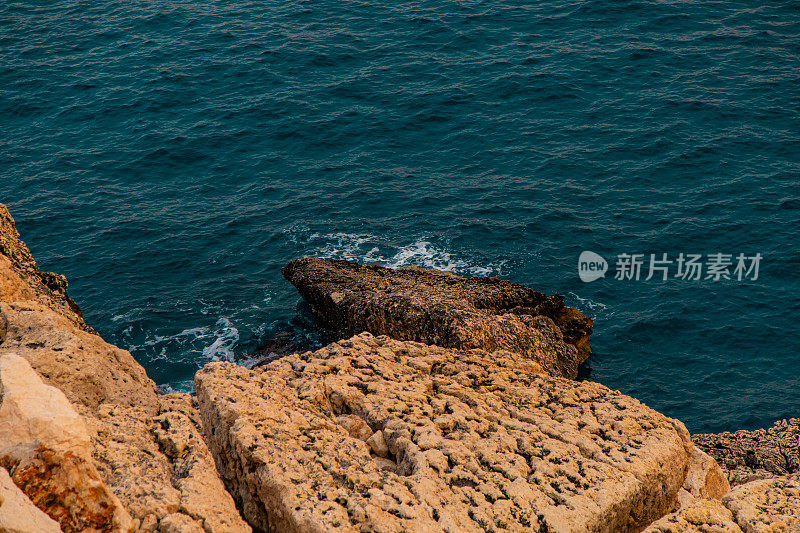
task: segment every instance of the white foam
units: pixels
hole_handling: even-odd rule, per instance
[[[454,273],[481,276],[501,274],[506,261],[502,261],[481,265],[476,265],[456,256],[451,252],[439,247],[426,238],[420,238],[410,244],[402,245],[388,242],[384,239],[368,234],[335,233],[326,235],[316,233],[309,236],[308,243],[312,248],[312,254],[326,259],[342,259],[364,263],[377,263],[390,268],[397,268],[405,266],[416,266],[437,269]]]
[[[169,345],[173,343],[181,347],[182,352],[201,354],[204,361],[234,360],[234,350],[239,340],[239,332],[227,317],[221,317],[216,323],[214,327],[199,327],[189,328],[173,335],[160,335],[150,332],[140,344],[131,344],[126,347],[130,350],[139,350],[145,348],[150,348],[147,352],[149,357],[153,360],[167,360],[167,350]]]
[[[582,310],[588,309],[596,314],[599,312],[610,317],[613,313],[609,312],[610,308],[606,305],[602,303],[593,301],[587,298],[582,297],[572,292],[568,292],[567,295],[571,298],[576,300],[580,303],[575,307],[579,307]]]
[[[239,340],[239,332],[225,316],[217,320],[216,329],[214,333],[215,339],[212,344],[203,348],[202,352],[204,357],[208,360],[216,361],[225,360],[234,362],[234,348]]]

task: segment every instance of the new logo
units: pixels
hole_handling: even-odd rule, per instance
[[[580,279],[584,282],[591,282],[603,277],[604,277],[608,269],[608,264],[604,258],[594,252],[588,251],[584,251],[579,255],[578,268],[578,272]]]

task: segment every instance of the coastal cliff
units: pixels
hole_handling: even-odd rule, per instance
[[[283,271],[320,318],[341,340],[312,352],[291,354],[251,370],[227,362],[207,364],[195,377],[197,394],[161,394],[131,353],[105,342],[84,321],[77,305],[68,297],[65,277],[39,271],[5,207],[0,204],[0,532],[99,531],[140,532],[359,531],[796,531],[800,520],[800,480],[791,457],[771,470],[769,440],[739,436],[732,448],[729,436],[695,438],[713,457],[696,446],[683,424],[601,384],[572,381],[588,353],[592,321],[559,299],[497,278],[468,279],[427,269],[389,269],[308,258],[291,262]],[[714,457],[730,469],[758,445],[759,478],[733,488]],[[797,453],[781,443],[791,442],[792,430],[775,434],[783,452]]]
[[[200,429],[194,399],[187,394],[158,395],[156,385],[129,352],[105,342],[84,321],[77,305],[66,295],[67,281],[63,276],[41,272],[17,231],[7,208],[0,203],[0,466],[0,475],[9,477],[20,492],[12,497],[7,478],[0,499],[0,531],[29,532],[49,531],[182,532],[248,532],[252,530],[242,519],[218,475]],[[18,520],[23,508],[31,523]],[[15,502],[15,509],[6,509],[6,502]]]

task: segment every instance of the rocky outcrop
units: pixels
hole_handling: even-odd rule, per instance
[[[30,500],[14,483],[6,470],[0,467],[0,532],[5,533],[62,533],[59,524],[35,506]]]
[[[697,499],[690,502],[679,510],[664,517],[655,522],[645,529],[643,533],[742,533],[742,530],[735,521],[731,511],[718,500]]]
[[[94,433],[94,458],[103,477],[123,502],[134,518],[140,521],[142,531],[204,531],[208,533],[248,533],[252,530],[242,519],[218,475],[213,460],[198,428],[199,418],[191,397],[184,393],[175,393],[161,398],[159,414],[153,417],[141,408],[107,404],[101,407],[96,417],[87,419]],[[186,529],[175,529],[180,525]]]
[[[198,428],[200,419],[189,395],[179,394],[159,397],[155,385],[129,352],[107,343],[86,326],[77,307],[67,295],[64,277],[39,272],[27,247],[23,244],[5,207],[0,204],[0,383],[0,470],[7,469],[14,483],[38,508],[57,520],[64,531],[76,531],[245,532],[252,531],[241,517],[215,469],[214,462]]]
[[[574,308],[565,308],[562,295],[548,297],[530,288],[493,277],[464,278],[450,273],[413,267],[392,269],[343,261],[305,258],[292,261],[282,269],[283,276],[296,287],[304,299],[309,302],[323,324],[345,337],[365,331],[394,338],[459,349],[507,350],[523,354],[536,361],[552,375],[575,378],[580,364],[590,355],[589,336],[592,330],[592,321]]]
[[[636,531],[674,508],[692,465],[695,449],[683,425],[652,410],[633,399],[594,383],[548,377],[534,360],[513,352],[460,351],[363,334],[313,352],[291,355],[253,371],[227,363],[212,363],[196,374],[196,385],[206,438],[226,482],[252,525],[267,531],[295,532],[334,531],[481,531],[505,529],[543,531]],[[713,485],[700,490],[715,492]]]
[[[0,353],[14,353],[24,357],[42,377],[65,393],[71,402],[84,405],[95,411],[103,402],[140,407],[155,416],[158,409],[158,396],[155,384],[129,352],[106,342],[97,335],[75,327],[70,320],[37,302],[15,302],[1,301],[0,310],[7,323],[6,339],[0,346]]]
[[[681,509],[660,519],[646,529],[644,533],[685,533],[696,532],[733,533],[762,533],[773,532],[796,533],[800,531],[800,476],[774,476],[770,479],[756,481],[738,486],[723,497],[721,501],[704,499],[693,500]]]
[[[71,402],[95,409],[102,403],[107,402],[140,406],[155,414],[158,407],[156,387],[130,353],[105,342],[86,325],[79,308],[67,294],[67,281],[62,275],[39,272],[32,255],[16,230],[14,222],[5,206],[0,203],[0,353],[14,353],[24,357],[46,381],[63,391]]]
[[[716,434],[699,434],[693,436],[694,442],[715,459],[726,472],[732,485],[739,485],[753,480],[770,478],[779,475],[786,475],[800,472],[800,419],[795,418],[777,421],[771,428],[752,431],[743,430]]]
[[[594,383],[569,381],[589,352],[590,320],[560,300],[496,278],[467,279],[422,268],[392,270],[311,259],[293,262],[283,270],[327,324],[342,334],[371,330],[410,340],[395,340],[364,333],[306,354],[291,354],[253,371],[227,363],[213,363],[197,374],[198,401],[184,392],[162,396],[131,354],[105,342],[85,324],[60,275],[39,272],[5,208],[0,204],[0,532],[99,531],[181,533],[250,533],[235,504],[256,528],[266,531],[638,531],[652,523],[653,531],[794,531],[797,524],[798,477],[778,477],[746,484],[731,490],[716,461],[693,445],[684,426],[623,395]],[[774,470],[795,468],[771,455],[758,463]]]
[[[93,331],[84,321],[79,307],[67,294],[67,278],[59,274],[39,271],[35,260],[16,229],[14,221],[5,205],[0,204],[0,301],[38,301],[48,308],[68,319],[82,330]],[[2,342],[2,331],[0,331],[0,342]]]
[[[0,466],[6,468],[13,481],[37,507],[58,523],[64,532],[77,532],[87,530],[127,532],[134,530],[131,518],[117,498],[100,477],[91,459],[91,445],[90,438],[82,417],[78,415],[60,390],[44,384],[25,359],[13,354],[0,354]]]
[[[723,505],[731,510],[735,520],[745,533],[779,532],[796,533],[800,532],[800,474],[789,476],[779,476],[768,479],[755,481],[738,486],[722,498]]]

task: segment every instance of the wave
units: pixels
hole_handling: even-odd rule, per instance
[[[204,326],[185,329],[177,334],[169,335],[160,335],[153,332],[147,332],[145,338],[137,344],[132,342],[133,326],[129,326],[123,330],[122,335],[129,338],[129,342],[124,343],[128,350],[146,354],[151,361],[159,360],[168,361],[168,353],[185,353],[192,360],[200,359],[199,363],[224,360],[234,361],[235,350],[240,339],[239,331],[227,317],[220,317],[213,327]]]
[[[465,259],[424,237],[418,238],[409,244],[400,244],[390,241],[386,238],[366,233],[346,233],[340,232],[328,234],[313,233],[304,239],[298,237],[297,232],[293,231],[290,238],[295,243],[303,245],[306,254],[328,259],[342,259],[362,263],[377,264],[394,269],[407,266],[413,266],[437,269],[463,275],[479,276],[502,275],[506,261],[502,260],[481,264]]]

